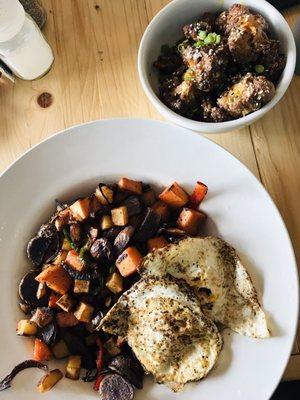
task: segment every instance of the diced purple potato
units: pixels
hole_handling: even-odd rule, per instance
[[[132,226],[127,226],[118,234],[114,241],[114,245],[117,250],[118,253],[121,253],[128,245],[135,231],[135,228]]]
[[[100,385],[99,390],[100,400],[132,400],[134,395],[134,390],[132,386],[126,379],[121,376],[117,374],[107,374],[103,379]]]
[[[124,201],[124,204],[127,208],[128,216],[130,217],[141,213],[142,211],[142,205],[139,197],[134,195],[133,195],[129,197]]]
[[[154,236],[158,229],[161,221],[161,217],[154,211],[150,208],[147,208],[147,210],[143,220],[139,229],[136,234],[135,233],[134,239],[138,241],[143,242]]]

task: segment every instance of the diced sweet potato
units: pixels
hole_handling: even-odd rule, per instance
[[[136,272],[143,258],[140,252],[134,247],[128,247],[128,248],[124,250],[122,254],[120,255],[116,261],[116,265],[119,270],[120,274],[124,277],[130,276],[131,275]]]
[[[73,307],[75,305],[75,301],[70,295],[66,294],[62,296],[61,296],[59,300],[57,300],[56,305],[60,307],[63,311],[69,312]]]
[[[89,280],[81,280],[75,279],[74,282],[74,290],[73,288],[74,293],[87,293],[89,292],[90,282]]]
[[[182,230],[193,236],[197,235],[200,226],[202,222],[204,222],[206,218],[205,214],[199,211],[187,208],[184,208],[181,212],[178,218],[177,223],[177,227]]]
[[[169,244],[168,243],[166,239],[162,236],[159,236],[152,238],[147,241],[147,247],[149,252],[161,248],[162,248]]]
[[[85,269],[86,269],[86,266],[82,259],[81,259],[76,251],[76,250],[73,249],[68,252],[65,262],[69,265],[69,266],[78,271],[81,272]]]
[[[65,376],[70,379],[77,380],[79,379],[80,372],[81,366],[81,356],[75,355],[71,355],[73,356],[69,356],[68,362],[66,368],[66,374]]]
[[[102,184],[101,186],[101,184],[96,188],[95,195],[96,197],[99,202],[103,205],[107,205],[112,203],[114,194],[113,190],[107,186]]]
[[[70,354],[67,346],[65,342],[61,339],[52,347],[52,352],[55,358],[57,359],[61,359],[66,357]]]
[[[120,275],[119,273],[115,272],[109,275],[106,283],[106,287],[112,292],[115,294],[122,292],[123,288],[123,279]]]
[[[112,221],[112,219],[110,215],[104,215],[101,219],[101,229],[103,230],[110,229],[114,225]]]
[[[200,204],[207,194],[208,188],[204,183],[198,181],[190,197],[190,199],[189,204],[191,208],[198,209],[198,208]]]
[[[161,201],[158,200],[153,204],[151,208],[158,214],[161,216],[161,220],[164,222],[167,222],[169,215],[169,209],[167,205]]]
[[[16,333],[17,331],[17,335],[24,336],[32,336],[36,334],[38,329],[37,324],[33,321],[28,320],[24,319],[26,320],[20,320],[18,323]]]
[[[59,308],[56,304],[56,303],[59,299],[61,296],[61,294],[53,292],[52,291],[49,298],[48,307],[51,308],[57,308],[55,309]]]
[[[82,302],[81,302],[74,313],[75,316],[79,321],[89,323],[91,319],[94,308],[90,305],[86,303]]]
[[[53,264],[60,264],[65,261],[66,257],[67,257],[68,251],[61,250],[58,254],[56,258],[54,259]],[[71,248],[67,249],[70,250],[70,249]]]
[[[70,210],[75,220],[82,221],[88,218],[90,210],[90,199],[88,198],[83,198],[85,199],[80,199],[78,200],[70,206]]]
[[[119,180],[118,185],[121,190],[125,190],[132,193],[139,195],[143,194],[142,193],[142,182],[129,179],[125,177],[124,177]]]
[[[143,192],[142,197],[143,202],[146,206],[150,206],[155,202],[156,198],[154,191],[151,189],[150,189]]]
[[[48,346],[41,340],[36,338],[34,342],[33,358],[34,360],[42,362],[43,361],[47,361],[51,359],[51,352]]]
[[[127,207],[125,206],[120,206],[122,207],[115,208],[111,210],[111,215],[113,224],[117,226],[125,226],[128,222],[128,214]]]
[[[182,207],[189,202],[189,197],[187,193],[181,188],[177,182],[174,182],[174,183],[165,189],[159,196],[160,200],[167,204],[168,205],[173,208],[178,208]]]
[[[48,391],[55,385],[56,385],[59,380],[62,379],[63,375],[61,371],[58,369],[56,369],[51,371],[43,377],[41,379],[38,383],[37,387],[38,391],[42,393]]]
[[[72,327],[78,325],[79,321],[78,320],[74,315],[73,313],[64,311],[56,314],[56,319],[58,326],[63,327],[61,328]]]
[[[68,273],[59,265],[50,265],[40,273],[35,279],[39,282],[45,282],[49,288],[56,292],[60,293],[62,295],[67,293],[72,284],[72,280]]]

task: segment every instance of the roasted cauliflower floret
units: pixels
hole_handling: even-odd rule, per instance
[[[183,115],[192,115],[194,111],[197,107],[198,100],[196,99],[197,95],[196,91],[192,82],[181,81],[177,76],[170,79],[165,79],[162,84],[160,92],[160,95],[164,103],[168,105],[174,112],[179,112]]]
[[[230,117],[226,111],[216,105],[214,105],[212,101],[208,99],[206,99],[201,103],[201,107],[202,111],[203,121],[208,122],[222,122],[226,121],[230,119]]]
[[[219,106],[229,113],[232,117],[237,118],[244,116],[261,108],[265,104],[269,102],[273,97],[275,93],[275,88],[273,83],[267,80],[267,78],[263,76],[255,76],[250,73],[248,73],[231,86],[218,98],[217,102]]]
[[[203,14],[200,20],[194,23],[186,25],[183,28],[183,32],[186,38],[188,39],[192,39],[196,41],[198,38],[199,31],[203,31],[210,32],[213,30],[215,19],[215,15],[211,13],[206,13],[204,14]]]
[[[228,36],[228,47],[235,62],[243,64],[244,63],[255,62],[257,59],[260,51],[266,46],[269,41],[266,32],[268,26],[264,18],[260,15],[251,13],[248,7],[238,4],[236,4],[229,8],[228,12],[221,13],[217,20],[217,24],[219,28],[224,34]]]
[[[193,81],[196,88],[202,91],[207,92],[211,91],[221,83],[224,77],[225,70],[229,60],[227,46],[221,45],[217,46],[204,46],[200,48],[196,48],[188,45],[182,53],[183,60],[190,70],[194,72]]]

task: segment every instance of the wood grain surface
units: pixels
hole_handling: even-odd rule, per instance
[[[170,0],[43,0],[49,18],[43,31],[55,54],[55,62],[50,72],[42,79],[32,82],[18,81],[14,84],[1,85],[0,96],[1,117],[0,122],[0,173],[12,162],[26,150],[52,134],[72,125],[96,119],[116,117],[137,117],[162,119],[150,104],[143,92],[137,74],[136,61],[139,42],[145,28],[153,17]],[[291,85],[283,100],[270,112],[258,122],[240,131],[210,136],[208,137],[228,150],[246,165],[262,182],[276,203],[287,225],[294,247],[299,265],[300,259],[300,128],[300,77],[294,77]],[[286,372],[285,378],[300,378],[300,330],[293,351],[294,355]],[[49,93],[53,101],[49,107],[43,108],[38,103],[38,97],[44,93]],[[292,25],[296,17],[300,17],[300,6],[289,12],[286,17]]]

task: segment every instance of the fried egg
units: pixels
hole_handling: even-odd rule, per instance
[[[184,280],[194,291],[200,300],[203,313],[215,322],[219,322],[237,332],[244,335],[256,338],[265,338],[269,336],[265,314],[259,303],[256,291],[249,275],[239,258],[234,248],[224,241],[215,237],[205,237],[203,238],[186,238],[176,244],[172,244],[148,254],[144,259],[139,271],[144,277],[152,276],[159,277],[170,275],[178,279]]]
[[[202,313],[199,300],[185,282],[169,277],[157,278],[147,277],[138,282],[122,296],[102,320],[100,327],[105,332],[124,337],[147,373],[152,373],[157,382],[166,384],[175,391],[180,390],[184,384],[190,381],[196,381],[206,376],[215,364],[222,347],[222,338],[215,324]]]

